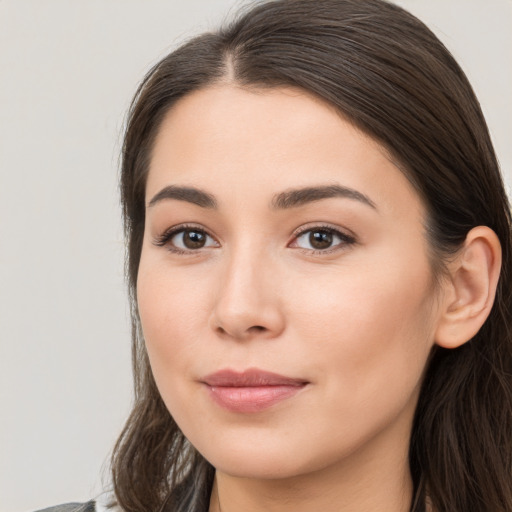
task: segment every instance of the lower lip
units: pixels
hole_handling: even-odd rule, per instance
[[[282,385],[260,386],[238,387],[207,386],[211,397],[217,404],[226,409],[233,412],[248,413],[260,412],[280,402],[292,397],[305,387],[305,384],[301,385]]]

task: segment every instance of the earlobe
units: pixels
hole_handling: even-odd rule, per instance
[[[489,315],[494,302],[501,265],[501,246],[498,238],[492,229],[485,226],[479,226],[472,229],[468,234],[464,244],[454,261],[449,264],[450,278],[447,282],[435,338],[436,344],[445,348],[455,348],[470,340],[480,329]]]

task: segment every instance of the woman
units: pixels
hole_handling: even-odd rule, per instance
[[[511,466],[511,355],[510,210],[485,122],[467,79],[444,47],[420,21],[396,6],[379,0],[279,0],[258,4],[225,29],[197,37],[162,60],[145,78],[133,103],[125,135],[121,188],[128,247],[128,273],[132,301],[135,405],[113,455],[114,508],[127,511],[425,511],[512,511]]]

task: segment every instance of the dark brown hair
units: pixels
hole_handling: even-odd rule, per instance
[[[444,259],[461,245],[470,229],[481,224],[491,227],[499,237],[503,253],[503,266],[493,310],[477,336],[454,351],[435,347],[427,367],[415,417],[410,446],[409,460],[414,486],[413,512],[423,512],[427,495],[437,512],[510,512],[512,508],[512,421],[511,252],[511,222],[509,205],[490,138],[479,104],[465,75],[445,47],[426,26],[401,8],[381,0],[279,0],[260,2],[221,30],[196,37],[167,56],[150,71],[138,89],[130,110],[124,142],[121,184],[123,210],[128,247],[127,268],[132,308],[135,398],[132,412],[117,443],[112,459],[113,481],[117,501],[126,512],[168,510],[179,512],[206,512],[215,470],[188,442],[164,405],[155,386],[144,345],[136,305],[136,284],[145,219],[145,185],[153,143],[163,117],[175,102],[193,91],[216,83],[233,82],[243,87],[260,88],[291,86],[304,89],[336,107],[344,116],[386,148],[422,197],[428,212],[426,224],[435,274],[442,272]]]

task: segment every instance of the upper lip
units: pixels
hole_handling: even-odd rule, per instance
[[[255,368],[251,368],[240,372],[229,369],[223,369],[206,376],[201,381],[212,387],[250,387],[273,386],[300,386],[308,383],[303,379],[293,378]]]

